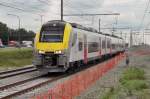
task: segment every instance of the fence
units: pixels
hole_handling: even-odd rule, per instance
[[[69,79],[65,81],[62,83],[58,84],[54,87],[53,88],[48,90],[47,92],[40,94],[36,96],[33,96],[32,99],[73,99],[75,97],[79,95],[89,87],[95,82],[99,79],[107,72],[116,66],[119,62],[120,61],[124,58],[124,54],[121,54],[111,59],[106,62],[102,63],[90,68],[78,73],[74,75]]]

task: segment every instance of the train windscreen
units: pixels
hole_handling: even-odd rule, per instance
[[[52,24],[49,24],[47,27],[47,25],[42,27],[41,31],[40,40],[42,42],[63,42],[64,31],[65,25],[59,24],[54,24],[56,23]]]

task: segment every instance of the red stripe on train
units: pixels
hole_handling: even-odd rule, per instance
[[[87,59],[87,49],[85,47],[84,52],[84,63],[86,64],[88,60]]]

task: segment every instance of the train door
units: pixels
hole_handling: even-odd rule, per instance
[[[110,54],[112,54],[112,41],[110,37],[109,41],[110,45]]]
[[[103,56],[106,52],[106,42],[104,37],[102,40],[102,53],[101,53]]]
[[[101,36],[99,39],[99,54],[101,58],[102,52],[102,48],[101,44],[102,46],[101,41]]]
[[[84,34],[84,63],[86,64],[88,60],[87,55],[87,35]]]
[[[105,49],[105,54],[107,54],[107,38],[105,34],[105,44],[104,51]]]

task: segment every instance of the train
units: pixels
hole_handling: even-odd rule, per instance
[[[51,20],[53,21],[49,21],[42,25],[40,32],[36,34],[34,41],[34,59],[33,63],[39,71],[46,73],[59,72],[65,72],[72,69],[76,69],[77,67],[86,65],[90,62],[97,60],[101,60],[104,57],[112,55],[117,53],[122,52],[125,50],[125,40],[117,36],[105,34],[97,31],[96,29],[90,28],[85,27],[76,23],[72,23],[64,21],[58,20]],[[83,65],[80,64],[85,64]]]

